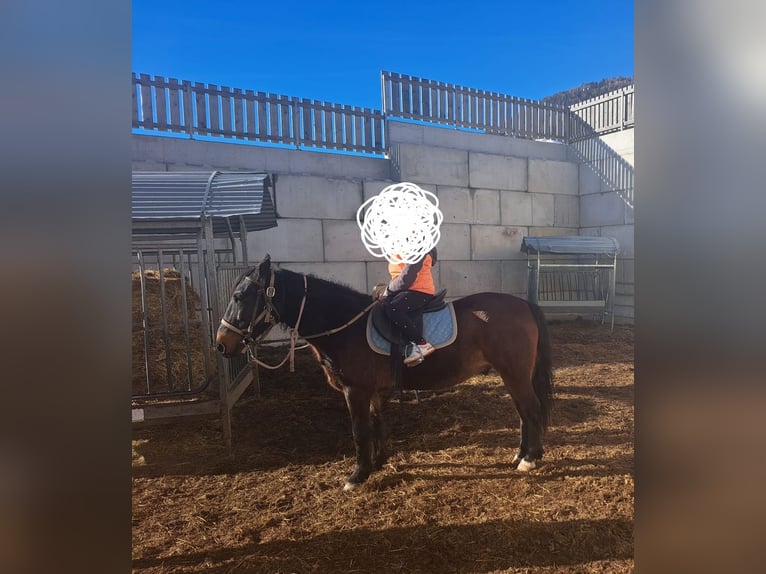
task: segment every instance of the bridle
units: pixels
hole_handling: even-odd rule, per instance
[[[271,270],[269,285],[264,288],[257,282],[250,278],[249,274],[244,276],[244,280],[250,283],[255,283],[258,287],[258,298],[255,303],[253,310],[253,315],[246,330],[242,330],[221,318],[221,324],[229,330],[234,332],[242,337],[242,341],[248,349],[259,341],[276,325],[280,322],[279,315],[273,304],[273,299],[276,292],[274,285],[275,281],[275,273]],[[253,338],[253,330],[262,321],[270,326],[256,339]],[[256,313],[259,305],[261,295],[265,298],[265,303],[264,308],[257,316]]]
[[[247,350],[248,360],[268,369],[278,369],[290,358],[290,371],[294,373],[294,356],[295,346],[308,292],[307,277],[303,274],[304,289],[298,315],[295,326],[289,329],[290,337],[290,347],[287,356],[279,364],[274,366],[266,364],[257,359],[255,349],[257,343],[265,337],[273,327],[281,322],[278,312],[273,303],[273,299],[276,293],[275,284],[275,272],[271,270],[270,275],[269,286],[263,287],[247,275],[243,278],[248,282],[255,283],[259,287],[258,292],[259,298],[262,294],[266,300],[263,311],[256,316],[259,300],[257,298],[253,311],[253,315],[247,329],[243,331],[221,318],[221,325],[242,337],[242,342]],[[338,327],[318,333],[300,337],[306,340],[334,334],[341,331],[354,323],[368,312],[378,301],[373,302],[344,324]],[[254,328],[263,321],[269,325],[255,340],[252,335]]]

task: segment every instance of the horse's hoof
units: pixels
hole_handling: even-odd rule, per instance
[[[516,470],[522,460],[522,457],[515,455],[511,463],[511,467]]]
[[[345,492],[349,492],[355,490],[359,485],[358,483],[346,482],[343,488],[344,493]]]
[[[536,463],[533,461],[527,461],[526,459],[522,459],[519,463],[516,469],[522,472],[527,472],[531,470],[536,467]]]

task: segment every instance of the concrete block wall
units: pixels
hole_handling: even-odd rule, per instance
[[[279,227],[249,234],[247,245],[252,263],[269,253],[273,261],[296,271],[313,273],[366,292],[387,278],[386,262],[369,254],[362,244],[355,214],[361,204],[395,181],[411,181],[438,195],[444,219],[434,280],[454,298],[482,291],[499,291],[525,296],[527,279],[526,256],[519,251],[523,235],[613,234],[630,249],[630,262],[620,266],[620,297],[632,296],[632,212],[603,189],[599,178],[568,158],[567,145],[533,141],[400,122],[388,121],[388,140],[392,149],[392,160],[330,153],[142,135],[133,135],[133,170],[263,170],[274,175]],[[632,301],[624,300],[625,315],[632,317]]]

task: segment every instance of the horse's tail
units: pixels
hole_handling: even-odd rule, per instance
[[[541,423],[543,429],[547,428],[550,420],[553,398],[552,351],[551,342],[546,320],[542,309],[534,303],[529,303],[531,311],[536,321],[538,329],[537,359],[532,378],[533,389],[541,405]]]

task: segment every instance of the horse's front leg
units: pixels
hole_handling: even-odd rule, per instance
[[[386,444],[386,428],[383,417],[382,410],[383,403],[380,396],[377,392],[372,398],[370,408],[372,432],[372,444],[373,448],[372,457],[373,470],[380,470],[387,461],[388,455]]]
[[[372,470],[372,427],[370,417],[370,394],[368,390],[345,386],[344,395],[351,418],[353,435],[356,451],[356,466],[353,473],[349,476],[344,486],[344,491],[349,491],[354,489],[365,481],[369,476]]]

